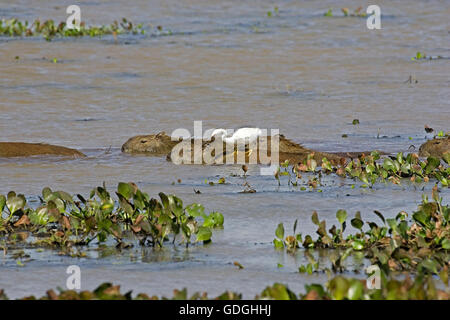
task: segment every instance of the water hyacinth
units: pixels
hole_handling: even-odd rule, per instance
[[[159,194],[160,200],[153,198],[143,192],[133,183],[126,183],[120,182],[116,192],[117,200],[113,199],[105,186],[94,188],[87,199],[78,194],[76,198],[63,191],[53,191],[47,187],[42,190],[41,205],[35,209],[26,206],[27,202],[25,196],[12,191],[6,196],[0,194],[0,238],[9,238],[18,234],[33,235],[38,240],[32,244],[37,247],[48,246],[56,246],[68,249],[74,245],[87,245],[95,239],[100,243],[106,242],[110,238],[114,239],[119,247],[123,246],[126,238],[132,236],[142,245],[162,247],[166,241],[185,243],[187,247],[192,242],[191,238],[195,236],[194,242],[210,242],[213,228],[222,228],[224,221],[223,215],[219,212],[205,213],[203,205],[195,203],[184,207],[182,200],[174,195]]]
[[[362,7],[358,7],[358,8],[353,11],[355,12],[349,12],[351,11],[347,8],[341,8],[341,10],[343,14],[344,15],[340,17],[363,17],[363,18],[367,16],[367,13],[364,12]],[[324,16],[327,17],[332,17],[334,16],[332,10],[332,8],[330,8],[326,13],[325,11]]]
[[[417,277],[413,280],[408,277],[402,280],[382,278],[383,284],[380,290],[368,289],[364,280],[335,276],[324,285],[312,283],[305,286],[305,293],[296,294],[283,284],[277,283],[267,287],[259,294],[254,297],[255,300],[369,300],[391,299],[398,300],[450,300],[450,295],[447,291],[437,288],[432,277],[423,276]],[[120,286],[109,283],[103,283],[92,291],[85,290],[80,292],[60,289],[58,294],[53,290],[48,290],[45,296],[38,298],[42,300],[157,300],[161,299],[186,300],[239,300],[243,298],[242,294],[230,291],[225,291],[216,297],[210,298],[206,292],[196,292],[189,295],[187,289],[173,290],[173,297],[157,296],[150,296],[144,293],[140,293],[133,296],[132,291],[121,293]],[[0,300],[8,300],[6,293],[0,289]],[[28,300],[36,300],[36,296],[29,296],[21,299]]]
[[[273,241],[275,248],[281,249],[286,248],[289,252],[294,253],[302,246],[307,249],[337,249],[345,251],[332,261],[332,268],[334,272],[340,272],[344,270],[342,263],[351,253],[362,252],[373,264],[377,264],[386,273],[393,271],[415,271],[423,273],[448,274],[450,257],[450,205],[442,205],[442,199],[439,195],[437,187],[433,187],[431,202],[425,194],[422,202],[414,213],[409,216],[413,219],[407,220],[408,214],[402,210],[395,218],[385,218],[379,211],[374,211],[375,215],[381,220],[382,224],[372,221],[363,221],[360,212],[356,212],[355,216],[350,221],[350,225],[359,231],[344,237],[348,216],[346,210],[338,210],[336,215],[339,225],[333,225],[328,231],[325,220],[320,221],[317,212],[313,212],[311,220],[318,228],[316,232],[318,236],[315,240],[310,234],[303,237],[301,233],[296,233],[297,220],[294,224],[293,235],[285,236],[283,223],[278,225],[275,232],[276,237]],[[299,271],[311,273],[313,267],[318,268],[316,261],[310,258],[311,265]]]
[[[65,37],[81,37],[85,36],[96,37],[100,37],[106,35],[112,35],[115,37],[120,34],[139,34],[143,35],[146,33],[143,24],[134,24],[130,21],[124,18],[119,22],[115,21],[109,25],[93,26],[88,26],[83,22],[81,22],[79,30],[75,29],[68,29],[65,22],[56,23],[52,20],[47,20],[42,22],[37,18],[32,24],[27,21],[23,22],[15,18],[7,20],[4,19],[0,20],[0,36],[19,37],[43,36],[48,41],[56,37],[64,38]],[[169,34],[170,31],[165,32],[161,26],[157,26],[155,29],[155,35],[160,35]]]
[[[275,177],[280,184],[280,176],[284,175],[289,176],[288,185],[297,186],[299,177],[301,177],[301,172],[309,172],[319,175],[318,180],[320,180],[321,174],[335,174],[342,177],[346,177],[359,180],[363,182],[363,187],[371,187],[377,182],[384,182],[389,181],[395,184],[401,184],[402,179],[409,178],[410,181],[415,183],[428,182],[432,179],[436,179],[443,187],[449,187],[450,181],[450,154],[445,153],[442,160],[431,156],[424,160],[420,160],[417,154],[411,153],[405,156],[402,152],[398,153],[396,157],[391,156],[381,159],[379,152],[375,151],[368,155],[362,154],[361,156],[348,162],[343,158],[340,164],[334,166],[327,158],[323,158],[321,168],[317,171],[317,162],[313,159],[313,155],[308,155],[307,159],[303,162],[293,166],[288,170],[290,165],[288,161],[282,164]]]

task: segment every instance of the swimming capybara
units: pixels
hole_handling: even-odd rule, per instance
[[[187,159],[184,163],[194,163],[194,146],[195,140],[182,141],[179,146],[180,140],[174,142],[164,131],[157,134],[145,135],[141,135],[130,138],[122,147],[122,152],[129,153],[142,153],[152,155],[162,155],[167,154],[167,160],[177,162],[172,157],[172,149],[178,145],[176,152],[178,152],[179,160],[183,157],[183,146],[187,148],[191,147],[191,160]],[[283,162],[287,160],[292,163],[297,163],[306,159],[309,154],[314,153],[314,158],[320,165],[324,156],[333,163],[337,165],[342,157],[350,157],[350,154],[338,154],[319,152],[306,148],[288,139],[283,135],[279,134],[279,162]],[[221,163],[226,163],[225,158],[231,154],[228,150],[233,150],[234,156],[237,159],[239,152],[243,151],[245,161],[248,161],[252,153],[256,154],[257,163],[265,162],[259,158],[260,152],[270,157],[272,149],[271,142],[271,137],[260,137],[255,150],[248,151],[250,146],[246,145],[243,150],[237,150],[239,146],[233,145],[227,148],[225,141],[223,144],[223,154],[215,155],[215,151],[212,145],[215,141],[214,137],[211,141],[198,141],[203,155],[211,147],[211,157],[216,158],[224,157]],[[356,153],[352,156],[357,156]],[[205,164],[205,161],[200,162]]]
[[[40,155],[50,155],[70,157],[85,157],[84,154],[77,150],[60,146],[38,143],[11,142],[0,142],[0,157],[26,157]]]
[[[165,134],[165,132],[161,132],[157,134],[145,135],[140,135],[132,137],[125,142],[122,146],[121,151],[127,153],[145,153],[151,155],[166,155],[171,152],[172,148],[180,142],[178,141],[172,141],[171,137]]]
[[[427,157],[431,156],[439,158],[443,157],[444,153],[450,153],[450,136],[445,136],[447,137],[439,138],[435,138],[426,142],[420,146],[419,151],[419,156],[422,157]]]

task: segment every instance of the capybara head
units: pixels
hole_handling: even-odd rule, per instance
[[[127,142],[123,144],[122,148],[122,152],[129,153],[147,153],[151,154],[160,155],[169,153],[172,149],[179,141],[172,141],[170,136],[166,135],[165,132],[161,132],[157,134],[147,135],[141,135],[130,138]]]
[[[427,157],[431,156],[439,158],[441,158],[445,152],[450,152],[450,136],[449,136],[445,138],[436,138],[428,141],[421,145],[419,149],[419,156],[423,157]]]

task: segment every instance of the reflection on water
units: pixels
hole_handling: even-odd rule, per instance
[[[91,289],[100,281],[112,281],[138,291],[169,294],[173,288],[186,287],[219,293],[227,288],[252,295],[275,281],[287,283],[296,290],[302,290],[304,283],[324,280],[325,276],[307,277],[296,273],[298,265],[308,260],[301,254],[296,258],[274,251],[271,244],[278,222],[290,225],[298,218],[301,232],[313,234],[315,229],[309,217],[313,209],[331,226],[337,209],[344,208],[351,214],[358,209],[368,217],[375,208],[389,217],[404,209],[411,213],[420,201],[422,189],[406,183],[402,186],[378,185],[372,190],[351,187],[354,182],[337,178],[325,180],[321,193],[298,190],[279,185],[274,178],[258,176],[258,168],[250,168],[248,181],[258,192],[254,194],[242,194],[244,181],[239,166],[176,166],[161,158],[120,154],[120,146],[131,136],[185,128],[193,131],[193,120],[203,120],[203,129],[215,127],[234,128],[245,125],[273,128],[308,147],[326,151],[349,151],[377,149],[389,152],[406,151],[412,145],[418,146],[427,138],[423,128],[426,124],[438,130],[449,130],[449,60],[410,61],[417,51],[432,55],[450,56],[448,44],[448,3],[441,1],[379,2],[382,12],[382,31],[367,31],[365,18],[322,17],[328,8],[337,6],[336,1],[280,2],[278,15],[266,16],[274,6],[271,1],[248,2],[192,0],[184,1],[141,1],[126,5],[120,2],[98,1],[81,2],[82,18],[89,24],[101,24],[125,17],[153,28],[159,25],[173,34],[166,37],[119,35],[117,44],[112,37],[45,41],[40,38],[0,38],[0,141],[44,142],[79,148],[89,156],[85,159],[68,160],[44,158],[0,160],[0,193],[16,190],[36,199],[44,186],[87,195],[91,189],[104,181],[112,191],[119,181],[133,181],[154,197],[160,192],[177,193],[186,203],[202,202],[208,210],[219,210],[225,215],[225,229],[214,234],[213,243],[205,248],[197,246],[187,249],[169,247],[160,252],[137,247],[119,252],[93,249],[91,258],[76,259],[45,253],[32,252],[30,261],[20,268],[11,258],[1,257],[0,285],[11,297],[36,293],[65,283],[65,266],[80,264]],[[31,1],[0,3],[0,18],[65,20],[68,1],[49,1],[38,5]],[[204,181],[217,180],[224,175],[229,184],[209,187]],[[346,7],[357,8],[361,1],[347,1]],[[238,272],[232,261],[239,261],[246,268]],[[449,192],[443,189],[444,202],[449,200]],[[405,83],[411,75],[418,83]],[[360,125],[352,125],[352,119],[360,119]]]

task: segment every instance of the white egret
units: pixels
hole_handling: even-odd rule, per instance
[[[232,143],[234,144],[235,142],[244,140],[247,143],[253,142],[255,140],[260,136],[262,135],[262,130],[258,128],[254,128],[246,127],[244,128],[239,128],[233,135],[229,136],[228,135],[227,131],[224,129],[215,129],[212,133],[211,137],[219,138],[223,141],[227,143]]]

